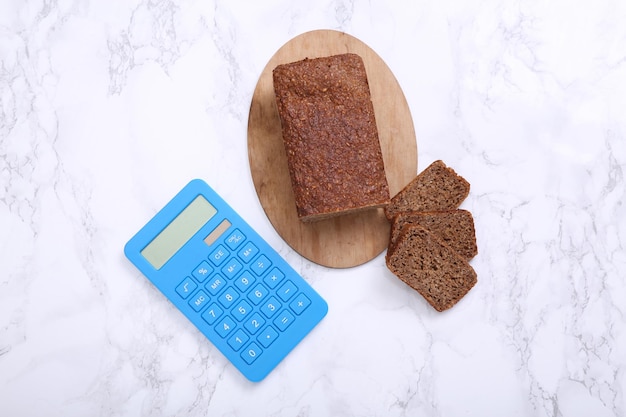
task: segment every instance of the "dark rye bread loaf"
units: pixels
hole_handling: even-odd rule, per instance
[[[388,268],[400,279],[412,288],[419,292],[437,311],[444,311],[455,305],[477,282],[477,275],[467,261],[448,246],[437,239],[435,235],[418,225],[405,225],[401,231],[394,248],[387,253],[386,263]]]
[[[383,161],[376,122],[365,67],[361,57],[355,54],[343,54],[304,60],[277,66],[273,71],[273,80],[276,101],[294,196],[299,219],[306,222],[361,210],[384,207],[389,203],[390,197]]]
[[[439,211],[456,209],[469,194],[470,184],[453,170],[445,165],[440,159],[430,165],[418,175],[397,194],[391,200],[385,209],[385,214],[388,220],[392,220],[397,213],[410,211]]]
[[[420,226],[432,233],[440,240],[451,248],[468,261],[477,255],[477,248],[474,224],[472,214],[466,210],[458,209],[438,212],[403,212],[396,215],[393,220],[391,228],[389,247],[394,246],[398,236],[403,227],[408,224],[415,224]]]

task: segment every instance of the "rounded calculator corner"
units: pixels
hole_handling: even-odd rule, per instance
[[[123,252],[127,259],[132,259],[134,255],[134,248],[131,240],[124,245]]]
[[[207,186],[207,183],[203,180],[199,178],[195,178],[190,181],[189,182],[187,186],[200,186],[204,187]]]
[[[244,376],[249,380],[249,381],[254,383],[258,383],[264,380],[268,374],[269,373],[266,373],[262,374],[258,374],[251,375],[249,374]]]
[[[321,309],[321,310],[322,311],[321,318],[323,318],[327,315],[329,307],[328,308],[328,303],[324,300],[322,300],[323,302]]]

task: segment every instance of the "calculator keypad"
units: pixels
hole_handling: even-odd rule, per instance
[[[205,259],[198,259],[196,266],[176,287],[176,292],[181,298],[186,300],[193,311],[199,314],[206,323],[212,327],[217,335],[226,341],[228,346],[250,366],[266,352],[297,319],[312,302],[291,280],[286,279],[285,273],[273,263],[267,255],[261,252],[256,244],[245,236],[238,228],[224,233],[224,237],[209,247]]]

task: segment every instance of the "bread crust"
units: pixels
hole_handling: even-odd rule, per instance
[[[367,77],[362,59],[357,54],[343,54],[304,60],[277,66],[273,71],[273,78],[276,101],[298,217],[303,221],[308,222],[365,209],[385,207],[389,202],[390,196]]]

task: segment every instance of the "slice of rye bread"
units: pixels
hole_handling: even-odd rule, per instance
[[[385,209],[385,214],[388,220],[392,220],[394,216],[400,212],[413,211],[440,211],[456,209],[469,194],[470,186],[469,182],[459,175],[452,169],[446,166],[441,160],[437,160],[427,167],[399,192],[393,197]]]
[[[478,282],[476,273],[466,260],[441,241],[432,233],[418,225],[405,225],[401,231],[395,247],[388,255],[386,261],[387,266],[398,278],[417,291],[438,311],[444,311],[455,305]]]
[[[397,214],[394,218],[391,227],[389,249],[394,246],[398,236],[403,227],[408,224],[416,224],[433,233],[444,243],[453,249],[468,261],[477,255],[477,247],[473,216],[468,210],[457,209],[438,212],[405,212]]]

